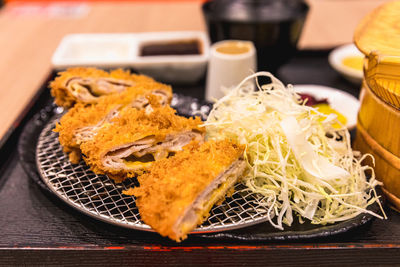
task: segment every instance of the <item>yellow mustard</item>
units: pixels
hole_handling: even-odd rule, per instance
[[[342,114],[331,107],[327,104],[317,104],[313,106],[315,108],[320,112],[324,114],[328,115],[332,113],[336,114],[337,116],[338,121],[343,125],[346,125],[347,121],[347,118]],[[332,125],[334,126],[333,127],[338,129],[341,128],[341,125],[337,123],[336,123]]]
[[[349,57],[345,57],[342,61],[342,64],[353,69],[358,70],[362,70],[363,66],[363,57],[359,56],[347,56]]]

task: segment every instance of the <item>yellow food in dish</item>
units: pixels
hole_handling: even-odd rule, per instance
[[[363,67],[363,57],[361,56],[350,56],[343,58],[342,63],[345,66],[351,68],[355,70],[362,71]]]
[[[327,115],[332,114],[336,114],[338,121],[343,125],[340,125],[339,123],[335,123],[331,126],[337,129],[339,129],[343,127],[344,124],[345,126],[347,122],[347,118],[342,114],[334,109],[328,104],[323,103],[321,104],[317,104],[313,106],[315,108],[320,112]],[[320,121],[325,120],[322,118],[320,118]]]

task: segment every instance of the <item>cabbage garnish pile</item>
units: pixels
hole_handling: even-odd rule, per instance
[[[333,123],[339,123],[335,114],[325,115],[301,102],[300,96],[296,94],[291,85],[285,86],[269,72],[258,72],[246,78],[225,96],[216,102],[205,123],[208,139],[219,139],[230,138],[246,145],[245,158],[249,169],[242,181],[252,191],[262,194],[264,198],[260,204],[265,206],[268,211],[268,219],[273,226],[283,230],[283,224],[290,226],[295,215],[302,224],[305,217],[314,224],[326,224],[350,219],[362,213],[368,213],[379,218],[383,216],[371,211],[366,208],[377,201],[380,206],[375,188],[379,183],[376,179],[372,167],[362,165],[361,162],[370,155],[361,155],[351,149],[350,134],[344,125],[339,129],[333,127]],[[269,77],[271,83],[260,86],[257,79],[261,76]],[[370,175],[369,179],[366,178],[366,170]]]

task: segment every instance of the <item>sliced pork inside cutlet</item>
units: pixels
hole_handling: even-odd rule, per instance
[[[198,225],[208,218],[209,212],[214,205],[224,198],[227,193],[237,182],[239,177],[243,172],[246,166],[246,164],[242,157],[235,161],[224,171],[220,174],[206,187],[204,191],[200,193],[192,204],[187,207],[182,215],[178,217],[172,228],[174,234],[178,237],[184,237]]]
[[[58,74],[59,75],[55,80],[50,83],[51,93],[55,99],[55,104],[68,108],[72,106],[76,103],[96,103],[101,96],[123,92],[128,88],[138,83],[149,82],[155,82],[152,78],[142,75],[130,74],[130,72],[121,70],[121,69],[111,71],[110,73],[99,69],[78,67],[79,68],[71,68]]]
[[[65,87],[68,92],[80,102],[89,103],[96,102],[99,96],[104,95],[121,92],[127,88],[133,85],[133,81],[126,81],[109,78],[87,78],[75,77],[70,79],[65,82]]]
[[[60,119],[60,123],[56,125],[55,131],[59,133],[59,139],[64,151],[69,154],[70,161],[73,163],[78,163],[81,157],[80,145],[85,142],[91,140],[104,125],[112,123],[112,119],[118,116],[119,112],[124,108],[149,109],[153,106],[157,107],[169,104],[172,97],[172,90],[169,86],[156,82],[148,82],[135,85],[129,88],[122,93],[104,96],[96,103],[92,104],[88,104],[78,103],[73,107]]]
[[[203,140],[203,133],[195,130],[189,130],[191,131],[186,131],[167,135],[164,140],[159,140],[154,136],[149,136],[132,143],[121,146],[108,152],[103,156],[102,163],[106,168],[113,169],[122,169],[128,171],[139,169],[155,161],[169,156],[180,150],[192,140],[201,141]]]
[[[223,200],[225,196],[241,176],[246,166],[243,156],[244,147],[228,140],[210,141],[201,144],[193,142],[171,157],[155,162],[148,172],[138,178],[140,186],[123,192],[129,195],[134,195],[142,220],[160,234],[168,237],[178,242],[186,238],[188,233],[207,218],[213,205]]]
[[[86,126],[77,128],[74,133],[74,142],[78,145],[79,145],[90,140],[96,135],[98,130],[106,123],[110,123],[110,122],[114,117],[118,116],[119,112],[120,105],[117,105],[109,111],[100,121],[93,125]]]
[[[153,162],[172,155],[193,140],[202,141],[204,137],[204,128],[200,127],[201,121],[199,118],[187,118],[176,115],[176,111],[168,106],[155,107],[149,106],[153,108],[140,110],[133,108],[128,108],[122,109],[117,117],[111,119],[110,123],[105,124],[98,130],[96,135],[89,141],[81,144],[81,148],[86,162],[92,169],[95,173],[106,174],[118,182],[141,173],[150,167]]]

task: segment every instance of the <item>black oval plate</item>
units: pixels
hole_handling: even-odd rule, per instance
[[[245,241],[303,241],[318,238],[330,237],[336,235],[346,233],[370,222],[374,217],[369,214],[360,214],[354,218],[346,221],[323,226],[319,225],[314,225],[308,222],[301,224],[295,219],[292,227],[286,227],[283,231],[276,229],[267,222],[241,229],[218,233],[201,235],[201,237],[208,239],[223,240],[230,241],[234,240]],[[38,172],[36,164],[36,148],[38,138],[43,128],[52,117],[62,111],[54,105],[48,105],[39,112],[25,125],[18,142],[18,151],[20,160],[25,171],[41,188],[52,195],[55,195],[42,180]],[[211,104],[188,96],[178,95],[175,94],[171,105],[176,109],[180,115],[187,116],[199,115],[199,111],[204,114],[208,114],[212,106]],[[379,206],[376,202],[368,208],[374,212],[379,212]]]

